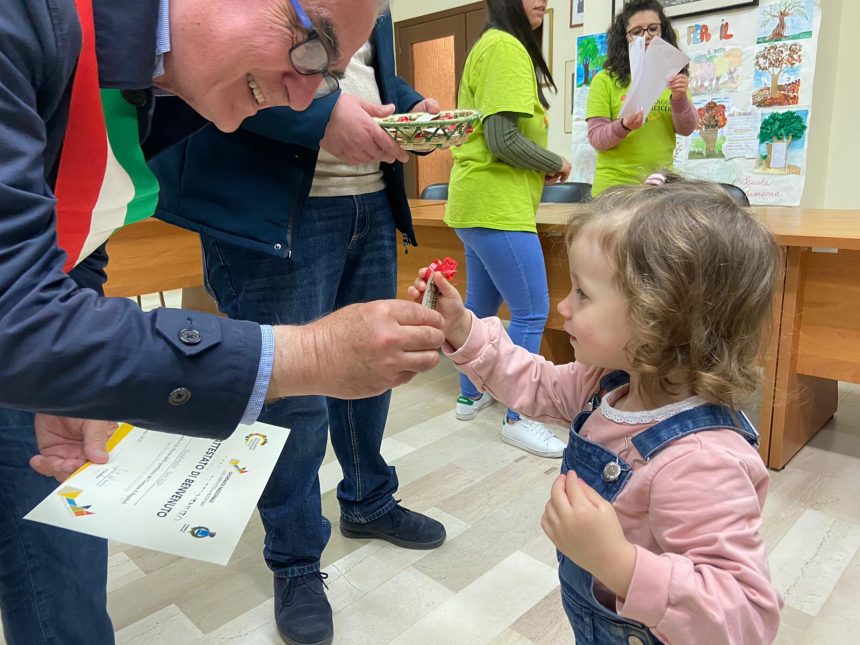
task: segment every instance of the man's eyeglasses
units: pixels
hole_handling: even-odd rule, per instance
[[[338,89],[339,85],[338,79],[328,71],[330,64],[329,52],[298,0],[289,0],[303,28],[308,34],[305,39],[292,46],[289,52],[291,63],[299,74],[308,76],[319,74],[323,77],[319,87],[315,93],[314,98],[321,98],[329,95]]]
[[[647,25],[647,27],[636,27],[632,29],[627,32],[628,35],[634,38],[643,36],[646,32],[653,37],[658,36],[661,32],[661,25],[658,23],[654,23]]]

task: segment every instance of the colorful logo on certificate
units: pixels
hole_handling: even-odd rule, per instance
[[[268,441],[266,435],[261,433],[252,433],[245,436],[245,442],[249,449],[254,450],[258,446],[262,446],[266,445]]]
[[[217,535],[215,532],[203,526],[198,526],[190,529],[189,533],[195,538],[204,538],[208,537],[213,538]]]
[[[240,464],[240,459],[231,459],[229,463],[241,474],[244,474],[248,472],[248,470]]]
[[[76,498],[84,491],[72,487],[66,486],[57,493],[59,496],[63,497],[66,503],[67,507],[74,517],[82,517],[92,515],[94,515],[94,512],[90,511],[91,505],[82,506],[77,503]]]

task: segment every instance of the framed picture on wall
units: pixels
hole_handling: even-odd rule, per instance
[[[574,94],[576,90],[576,74],[577,72],[575,60],[565,61],[565,75],[563,88],[564,94],[564,133],[571,133],[572,129],[573,117],[572,113],[574,102]]]
[[[584,8],[585,0],[571,0],[570,15],[570,28],[582,27],[584,23]]]
[[[661,0],[666,15],[671,18],[711,12],[719,10],[722,11],[730,9],[753,6],[759,5],[759,0]],[[616,15],[622,11],[626,0],[613,0],[614,6],[614,10],[613,15]]]
[[[543,23],[542,42],[542,53],[551,73],[553,69],[553,41],[554,19],[554,9],[550,8],[546,10]],[[546,84],[542,84],[541,87],[546,87]]]

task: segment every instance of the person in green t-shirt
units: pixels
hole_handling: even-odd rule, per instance
[[[698,114],[688,95],[689,78],[685,70],[668,81],[668,87],[646,117],[641,109],[633,115],[622,119],[618,117],[630,86],[631,76],[628,48],[635,37],[645,37],[646,48],[653,37],[659,37],[677,48],[677,35],[658,0],[633,0],[625,3],[623,11],[615,18],[608,31],[608,56],[603,69],[592,80],[589,91],[586,116],[589,142],[597,151],[597,161],[592,190],[594,197],[613,185],[639,183],[654,170],[671,166],[676,142],[676,133],[687,136],[698,128]]]
[[[488,22],[484,32],[468,55],[459,90],[458,108],[480,110],[483,119],[467,142],[453,151],[454,165],[451,173],[445,222],[455,229],[465,248],[467,280],[466,306],[480,318],[495,315],[504,299],[511,312],[510,334],[512,341],[533,353],[538,352],[549,311],[549,297],[542,249],[536,232],[535,215],[545,183],[564,182],[570,173],[570,162],[546,149],[548,137],[547,102],[540,85],[556,88],[540,47],[546,0],[488,0]],[[502,422],[501,440],[544,457],[561,457],[565,445],[541,423],[523,417],[509,409]],[[494,400],[488,393],[481,394],[470,380],[461,375],[461,393],[456,404],[456,418],[469,421]]]

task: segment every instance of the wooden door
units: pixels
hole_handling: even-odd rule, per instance
[[[486,9],[483,2],[400,22],[395,27],[398,74],[423,95],[437,99],[444,110],[456,107],[459,82],[468,51],[481,32],[486,21]],[[436,183],[448,183],[453,160],[450,151],[446,150],[412,158],[405,168],[407,196],[416,198],[425,186]]]

